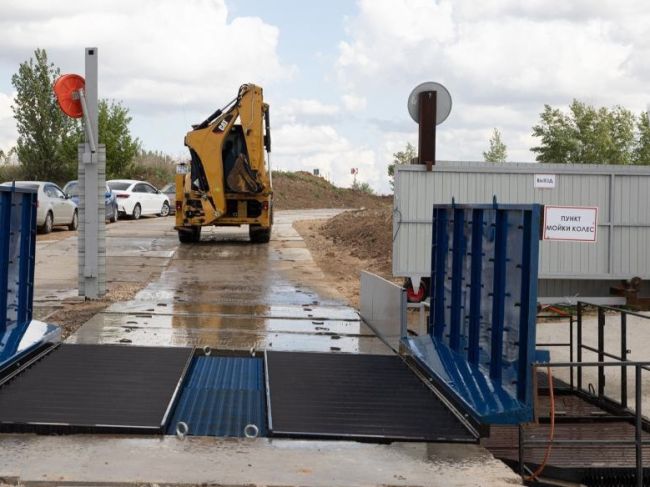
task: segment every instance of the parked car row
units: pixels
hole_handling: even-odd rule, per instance
[[[165,191],[160,191],[148,182],[133,180],[111,180],[106,183],[104,198],[106,220],[112,222],[117,221],[118,217],[129,217],[137,220],[143,215],[153,215],[166,216],[175,210],[174,205],[170,200]],[[72,230],[76,230],[78,226],[78,220],[79,188],[78,181],[74,180],[67,183],[63,189],[51,182],[33,181],[19,181],[1,183],[6,186],[14,184],[18,187],[37,190],[37,226],[42,233],[50,233],[55,226],[65,226]],[[175,195],[175,184],[167,185],[164,189],[171,192]]]
[[[105,206],[105,217],[108,222],[115,222],[118,218],[118,208],[116,196],[106,184],[104,198]],[[73,202],[77,205],[79,204],[79,194],[78,181],[74,180],[66,183],[62,191],[67,194]]]
[[[118,205],[118,211],[121,216],[129,216],[134,219],[138,219],[143,215],[151,215],[168,216],[171,210],[169,200],[166,195],[147,182],[134,180],[111,180],[107,182],[110,189],[115,193]]]

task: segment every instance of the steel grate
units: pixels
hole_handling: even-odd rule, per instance
[[[0,388],[0,431],[7,432],[67,433],[94,432],[162,433],[174,400],[193,353],[192,348],[122,346],[118,345],[62,345]]]
[[[476,442],[477,438],[409,368],[398,356],[316,353],[266,352],[268,391],[269,429],[274,436],[342,437],[361,439],[409,440],[456,442]]]

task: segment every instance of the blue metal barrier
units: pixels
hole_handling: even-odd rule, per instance
[[[539,237],[542,205],[497,205],[434,205],[432,235],[431,281],[431,310],[427,336],[403,337],[404,342],[421,365],[433,374],[437,382],[464,404],[477,421],[487,424],[514,424],[533,419],[533,383],[531,363],[535,360],[535,327]]]
[[[32,321],[36,228],[37,192],[31,189],[0,185],[0,369],[9,362],[26,352],[47,337],[51,338],[57,332],[56,327]]]

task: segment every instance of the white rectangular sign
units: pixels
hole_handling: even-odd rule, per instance
[[[547,189],[552,189],[556,187],[556,175],[550,174],[534,174],[534,188]]]
[[[549,240],[572,241],[585,242],[596,242],[598,207],[571,207],[549,206],[544,206],[544,225],[543,240]]]

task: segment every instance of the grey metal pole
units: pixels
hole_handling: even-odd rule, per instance
[[[100,144],[93,148],[98,139],[98,48],[85,48],[85,103],[88,115],[85,121],[87,126],[85,143],[80,146],[78,174],[80,194],[79,217],[80,224],[78,245],[79,251],[79,295],[89,298],[99,298],[106,293],[105,272],[105,208],[104,204],[105,180],[105,147]]]
[[[636,471],[636,486],[643,487],[643,456],[642,433],[642,371],[641,367],[637,365],[635,368],[635,449]]]

